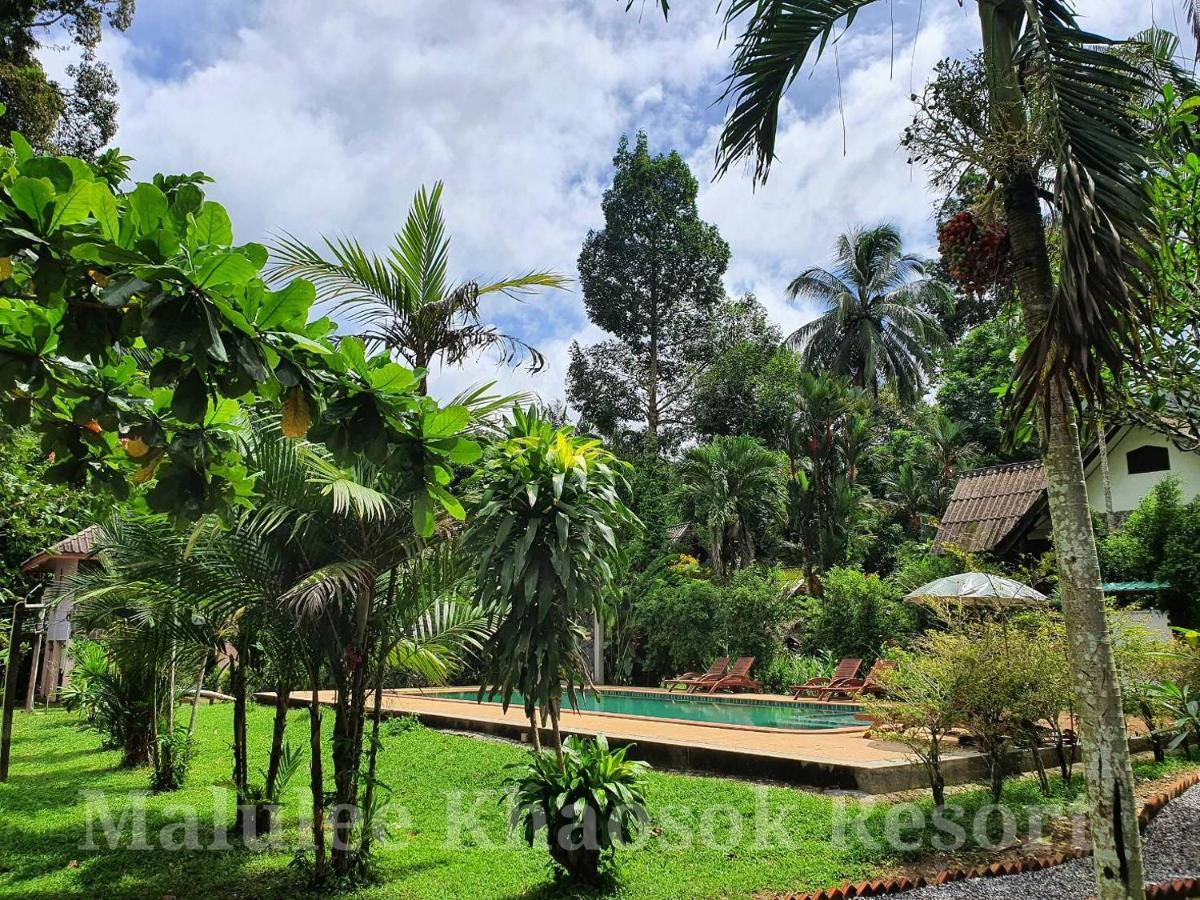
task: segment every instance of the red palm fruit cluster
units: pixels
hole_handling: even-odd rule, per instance
[[[1005,277],[1008,247],[1007,227],[983,224],[969,211],[963,211],[946,221],[938,231],[939,249],[950,276],[968,293],[979,295],[1002,282]]]

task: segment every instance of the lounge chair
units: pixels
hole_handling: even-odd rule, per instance
[[[894,661],[881,659],[876,661],[863,679],[850,679],[838,685],[832,685],[824,691],[823,699],[831,699],[836,696],[849,699],[867,694],[881,696],[886,692],[880,681],[880,676],[885,672],[895,669],[898,664]]]
[[[803,695],[818,697],[834,685],[849,680],[857,679],[861,670],[862,660],[853,658],[845,658],[840,661],[831,677],[819,677],[811,678],[803,684],[792,685],[793,699],[798,699]]]
[[[689,672],[675,678],[664,680],[662,687],[667,690],[671,690],[682,685],[687,693],[691,693],[698,687],[710,684],[718,680],[727,673],[730,659],[726,656],[716,658],[705,673]]]
[[[729,670],[725,676],[714,682],[707,689],[707,693],[715,693],[720,690],[728,690],[733,691],[744,690],[749,692],[760,693],[764,690],[762,684],[750,678],[749,673],[755,661],[755,657],[740,657]]]

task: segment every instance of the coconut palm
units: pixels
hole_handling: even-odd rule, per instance
[[[780,457],[749,436],[718,436],[711,443],[688,449],[678,467],[679,499],[683,515],[691,521],[707,552],[714,575],[720,578],[753,562],[756,548],[770,528],[783,519],[785,498]]]
[[[499,293],[518,300],[540,288],[564,287],[567,279],[549,271],[534,271],[485,284],[473,280],[452,284],[447,275],[450,238],[446,235],[441,203],[443,184],[437,181],[431,191],[419,188],[405,223],[384,256],[369,252],[353,237],[323,238],[324,250],[308,244],[291,235],[285,235],[270,248],[274,259],[267,272],[273,282],[304,278],[315,284],[318,301],[327,301],[362,328],[361,334],[374,348],[383,348],[415,369],[427,371],[434,362],[456,367],[479,352],[498,350],[502,362],[515,362],[527,356],[531,372],[540,370],[545,362],[537,349],[481,319],[480,298]],[[421,381],[422,393],[427,389],[427,374]]]
[[[920,394],[937,349],[946,342],[937,319],[929,310],[948,306],[953,301],[950,287],[933,278],[925,277],[926,263],[919,257],[903,252],[901,239],[895,225],[883,224],[873,228],[852,230],[836,239],[833,271],[818,267],[805,270],[787,286],[790,297],[814,299],[825,308],[820,316],[796,330],[787,341],[801,353],[805,366],[850,378],[853,383],[877,396],[881,381],[890,384],[902,400],[910,402]]]
[[[1029,343],[1018,364],[1014,413],[1036,404],[1062,598],[1077,689],[1098,897],[1102,900],[1145,896],[1142,854],[1119,683],[1105,621],[1097,553],[1088,510],[1074,401],[1103,396],[1106,373],[1118,373],[1139,354],[1138,328],[1153,328],[1149,307],[1130,286],[1154,252],[1145,238],[1152,228],[1141,178],[1149,166],[1132,109],[1155,88],[1144,72],[1111,51],[1116,42],[1080,29],[1068,0],[977,0],[988,89],[988,175],[997,181],[1009,231],[1011,268]],[[765,180],[774,161],[779,107],[802,67],[824,51],[840,22],[848,29],[858,11],[873,0],[728,0],[722,7],[727,28],[738,35],[726,91],[730,109],[718,145],[718,174],[744,159],[754,158],[756,180]],[[1038,79],[1038,114],[1050,138],[1056,181],[1052,199],[1062,222],[1061,267],[1057,285],[1050,266],[1035,163],[1019,151],[1030,120],[1028,79]],[[1187,4],[1194,33],[1200,38],[1194,3]],[[669,0],[657,0],[665,16]]]

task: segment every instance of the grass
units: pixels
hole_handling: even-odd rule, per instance
[[[298,897],[308,893],[305,866],[294,864],[305,839],[296,826],[307,819],[307,765],[302,766],[284,801],[282,845],[257,852],[241,849],[132,849],[133,818],[126,822],[119,846],[108,848],[97,810],[102,797],[116,823],[131,792],[146,791],[149,772],[118,769],[119,753],[100,750],[98,736],[77,727],[75,718],[59,710],[17,715],[11,776],[0,788],[0,897]],[[808,889],[869,877],[921,853],[936,837],[932,830],[890,817],[912,850],[897,853],[878,840],[889,826],[888,806],[853,802],[791,788],[758,786],[740,781],[654,771],[649,786],[652,826],[645,843],[619,853],[611,895],[637,898],[734,897]],[[507,836],[503,784],[507,766],[522,761],[526,752],[518,746],[416,728],[387,728],[379,776],[392,789],[387,820],[394,825],[388,840],[377,846],[378,882],[349,892],[354,898],[501,898],[562,896],[566,893],[550,876],[545,851],[523,846]],[[145,797],[145,829],[150,845],[184,840],[190,816],[202,847],[211,846],[215,829],[233,823],[233,799],[228,790],[230,711],[227,706],[204,706],[199,713],[198,752],[184,790]],[[271,710],[255,706],[249,720],[251,743],[264,757],[269,738]],[[1035,782],[1023,778],[1008,785],[1004,803],[1014,809],[1039,803]],[[987,802],[982,790],[952,794],[952,801],[971,813]],[[289,740],[306,747],[307,721],[299,711],[289,723]],[[1159,777],[1184,764],[1173,760],[1161,766],[1139,765],[1140,777]],[[450,810],[474,812],[479,826],[454,828]],[[862,824],[838,828],[836,806],[861,817]],[[1078,786],[1058,788],[1057,802],[1078,804]],[[94,847],[86,846],[90,807]]]

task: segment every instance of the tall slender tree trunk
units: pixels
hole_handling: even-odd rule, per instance
[[[324,791],[322,755],[321,722],[322,717],[319,694],[320,676],[320,667],[319,662],[310,670],[311,699],[309,708],[310,730],[310,786],[312,802],[313,841],[314,853],[314,880],[320,882],[324,878],[327,864],[325,838]]]
[[[354,830],[360,811],[357,804],[368,666],[367,659],[371,649],[367,644],[369,616],[373,595],[372,590],[362,590],[356,602],[354,639],[346,654],[354,653],[353,661],[348,660],[346,679],[339,687],[334,725],[333,752],[335,795],[333,826],[334,839],[331,855],[333,870],[339,875],[351,875],[360,859],[359,847],[353,844]]]
[[[1105,507],[1104,512],[1106,530],[1111,533],[1115,525],[1115,518],[1111,475],[1109,461],[1107,441],[1107,426],[1102,416],[1097,416],[1096,421],[1096,440],[1102,479]]]
[[[373,828],[373,809],[382,715],[382,694],[390,649],[390,639],[386,631],[382,631],[378,636],[378,649],[375,672],[371,738],[368,752],[369,756],[368,767],[363,803],[365,818],[361,841],[361,853],[365,858],[370,854]],[[397,567],[393,566],[390,571],[388,585],[385,597],[385,615],[394,602],[398,575]]]
[[[291,690],[292,690],[292,674],[286,668],[276,685],[275,705],[271,743],[264,787],[264,794],[268,802],[273,803],[277,801],[277,785],[282,758]]]
[[[647,433],[650,445],[649,449],[657,457],[659,446],[658,434],[660,413],[658,392],[659,370],[659,338],[657,294],[657,284],[652,292],[650,318],[647,385]]]
[[[1098,900],[1142,900],[1145,896],[1141,842],[1123,710],[1114,657],[1107,627],[1096,545],[1090,519],[1077,422],[1067,385],[1059,378],[1048,384],[1038,414],[1052,528],[1079,715],[1079,732],[1087,787]],[[1013,274],[1027,334],[1035,336],[1049,319],[1053,284],[1033,172],[1020,168],[1003,173],[1004,204],[1009,231]],[[1011,58],[1025,10],[1021,0],[982,0],[978,3],[989,88],[991,126],[1001,142],[1025,127],[1024,100]]]
[[[193,694],[192,709],[190,713],[187,734],[189,742],[194,734],[197,719],[199,702],[207,659],[202,659],[197,675],[195,687]]]

